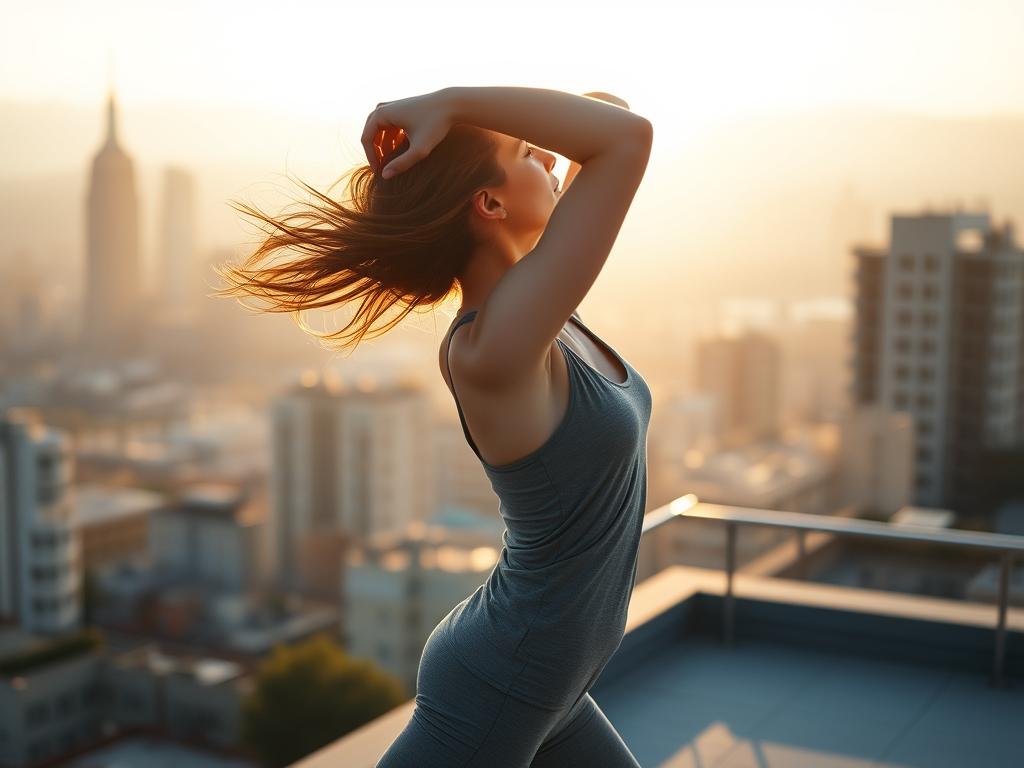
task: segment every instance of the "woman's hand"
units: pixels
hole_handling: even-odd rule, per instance
[[[443,90],[394,101],[382,102],[369,114],[362,133],[361,140],[369,165],[384,178],[389,178],[406,170],[425,157],[445,138],[454,122],[450,101]],[[408,142],[408,149],[392,159],[382,168],[385,157],[390,158],[403,142]]]
[[[598,99],[624,108],[629,109],[628,103],[618,97],[605,92],[589,92],[582,95],[589,97]],[[581,168],[581,165],[570,159],[570,164],[564,181],[561,187],[562,195],[570,185]]]

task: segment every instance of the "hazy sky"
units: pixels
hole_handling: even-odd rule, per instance
[[[375,103],[450,85],[530,85],[576,91],[604,90],[624,95],[634,109],[661,123],[688,127],[751,110],[858,104],[942,114],[1024,113],[1024,3],[1019,0],[802,2],[541,2],[319,2],[96,0],[89,1],[4,0],[0,42],[0,100],[57,100],[93,106],[101,102],[108,80],[108,50],[113,56],[116,87],[124,103],[206,103],[274,106],[330,119],[362,121]]]
[[[559,2],[320,2],[99,0],[78,2],[0,0],[0,181],[27,178],[40,171],[76,173],[74,184],[63,182],[67,226],[32,219],[32,203],[50,215],[55,191],[11,183],[0,220],[36,222],[19,230],[29,244],[5,231],[9,246],[56,254],[80,254],[81,189],[90,160],[103,139],[104,105],[111,59],[123,142],[144,174],[143,207],[150,220],[158,209],[158,174],[169,161],[196,171],[204,198],[204,244],[234,243],[248,234],[224,200],[241,198],[276,207],[263,199],[261,186],[286,170],[323,187],[349,166],[366,162],[358,137],[374,104],[454,85],[514,85],[552,88],[578,93],[599,89],[619,95],[656,126],[652,163],[617,249],[657,266],[672,265],[697,286],[693,265],[789,264],[811,286],[838,286],[847,254],[828,240],[829,207],[841,183],[850,182],[871,203],[872,240],[882,237],[890,208],[913,210],[930,200],[991,195],[1001,215],[1020,216],[1017,127],[960,130],[872,113],[816,122],[809,111],[829,107],[871,107],[943,117],[1024,116],[1024,0],[733,2]],[[631,275],[637,266],[622,259],[617,267]],[[561,157],[554,172],[563,177],[567,162]],[[982,155],[965,151],[980,143]],[[728,282],[716,272],[708,281]]]

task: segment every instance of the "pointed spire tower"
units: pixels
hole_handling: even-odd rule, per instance
[[[139,352],[141,309],[141,276],[138,203],[133,161],[118,141],[117,107],[111,66],[106,113],[106,139],[94,157],[86,202],[87,238],[85,293],[83,300],[83,351],[95,359],[128,356]]]
[[[107,116],[107,134],[105,147],[118,148],[117,136],[116,111],[116,104],[115,95],[112,87],[108,93]]]
[[[119,149],[117,131],[117,110],[113,77],[113,73],[112,54],[108,52],[108,79],[107,120],[107,127],[106,140],[104,148]]]

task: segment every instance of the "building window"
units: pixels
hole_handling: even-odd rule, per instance
[[[935,343],[932,339],[924,338],[919,341],[919,348],[922,353],[928,355],[935,353]]]
[[[48,701],[45,700],[34,703],[26,708],[25,715],[25,721],[29,728],[33,728],[45,724],[49,719],[50,714]]]
[[[895,338],[895,347],[898,352],[905,353],[909,353],[911,348],[911,343],[909,338],[905,336],[899,336]]]
[[[930,282],[924,284],[923,289],[923,294],[926,299],[933,299],[937,298],[938,294],[938,288],[936,284]]]
[[[937,322],[937,317],[935,313],[927,310],[922,312],[920,316],[922,325],[927,329],[934,328]]]
[[[932,368],[928,366],[920,366],[918,369],[918,377],[921,382],[930,382],[934,380],[934,372]]]
[[[932,452],[930,447],[926,446],[918,446],[916,451],[917,459],[920,461],[930,461],[932,457]]]
[[[897,321],[900,327],[907,328],[912,324],[912,313],[906,309],[901,309],[897,314]]]
[[[911,283],[906,281],[901,281],[898,286],[898,296],[902,299],[911,299],[913,296],[913,291]]]
[[[925,489],[929,487],[931,483],[930,477],[926,474],[922,473],[922,474],[917,475],[915,482],[916,487],[919,489]]]
[[[909,399],[908,395],[904,392],[900,391],[900,392],[895,393],[894,402],[896,409],[906,409],[909,405]]]
[[[914,271],[914,258],[913,254],[906,253],[901,255],[899,264],[901,271],[906,272]]]
[[[924,256],[924,267],[927,272],[935,272],[938,268],[938,258],[933,254],[927,252]]]
[[[917,406],[922,409],[929,408],[934,404],[934,400],[931,394],[926,392],[919,392],[916,398]]]
[[[60,695],[57,700],[57,708],[58,712],[61,716],[65,717],[74,712],[74,693],[69,691]]]
[[[909,377],[909,368],[905,365],[900,365],[895,367],[895,376],[898,381],[905,382]]]
[[[917,429],[919,434],[923,436],[930,435],[933,430],[933,425],[930,420],[922,419],[917,424]]]

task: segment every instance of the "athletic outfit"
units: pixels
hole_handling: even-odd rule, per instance
[[[621,642],[637,567],[637,556],[647,496],[646,440],[652,402],[650,390],[640,373],[585,326],[576,312],[571,318],[599,345],[608,348],[628,372],[624,383],[609,379],[557,338],[567,364],[570,394],[566,414],[544,445],[515,461],[495,466],[484,460],[469,433],[456,393],[455,400],[465,437],[480,461],[499,500],[499,511],[506,525],[500,558],[485,582],[447,614],[429,636],[420,661],[415,708],[411,720],[377,764],[377,768],[450,766],[492,768],[586,765],[638,768],[638,764],[588,692]],[[477,315],[472,309],[456,321],[450,334]]]

